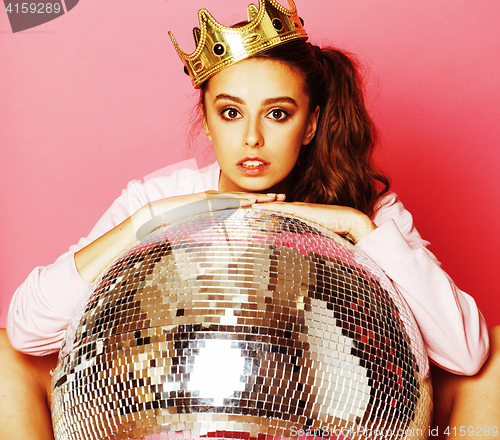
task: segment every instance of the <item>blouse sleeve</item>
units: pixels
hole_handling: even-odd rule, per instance
[[[436,258],[427,248],[429,243],[421,238],[414,226],[411,214],[407,211],[394,193],[391,193],[382,200],[372,219],[378,228],[360,241],[357,246],[379,265],[394,283],[410,307],[419,326],[429,356],[436,364],[449,371],[457,374],[472,375],[478,371],[488,356],[489,348],[487,325],[473,298],[458,288],[453,281],[441,268]]]
[[[52,264],[45,267],[36,267],[16,291],[11,301],[7,318],[7,330],[10,342],[14,348],[32,355],[45,355],[58,351],[61,345],[68,325],[79,305],[89,294],[92,285],[84,281],[77,271],[74,258],[76,252],[119,224],[148,202],[162,198],[204,191],[214,185],[213,181],[206,189],[207,183],[197,170],[183,169],[167,177],[158,177],[145,182],[131,181],[121,195],[104,214],[87,237],[81,238],[77,244],[72,246]],[[211,169],[210,173],[216,176],[217,169]]]

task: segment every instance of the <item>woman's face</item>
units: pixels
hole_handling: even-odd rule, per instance
[[[249,59],[240,62],[220,72],[210,79],[204,98],[204,125],[208,138],[213,144],[216,157],[221,169],[219,191],[271,192],[286,193],[290,188],[289,176],[296,163],[302,145],[307,145],[315,135],[319,111],[319,106],[312,114],[309,109],[309,98],[305,90],[304,81],[301,75],[284,63],[278,61],[265,59]]]

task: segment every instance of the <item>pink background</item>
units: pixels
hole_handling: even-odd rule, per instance
[[[166,33],[171,29],[187,52],[193,49],[190,29],[197,24],[196,11],[205,6],[225,25],[243,20],[246,0],[141,1],[109,0],[96,2],[82,0],[72,11],[60,18],[25,32],[12,34],[5,10],[0,12],[0,113],[1,177],[0,326],[4,326],[9,301],[16,288],[36,265],[47,265],[87,232],[132,178],[139,179],[167,165],[192,157],[184,143],[190,120],[189,111],[197,99]],[[383,146],[378,158],[393,178],[393,187],[414,216],[417,226],[456,283],[475,297],[490,325],[498,324],[498,280],[500,152],[500,56],[500,2],[496,0],[337,0],[333,1],[297,0],[297,5],[314,42],[334,44],[360,54],[369,70],[369,104],[381,130]],[[204,141],[195,154],[200,167],[214,160]]]

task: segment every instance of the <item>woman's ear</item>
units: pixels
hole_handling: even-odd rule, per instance
[[[200,110],[202,115],[202,119],[203,127],[207,137],[210,142],[213,142],[212,139],[208,125],[205,110],[202,102],[200,105]]]
[[[307,146],[311,142],[315,135],[317,129],[320,112],[320,108],[318,104],[315,109],[309,116],[307,124],[304,133],[302,144]]]

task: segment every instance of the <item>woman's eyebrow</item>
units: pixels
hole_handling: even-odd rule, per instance
[[[288,103],[292,105],[297,106],[296,102],[293,98],[286,96],[281,96],[279,97],[269,98],[262,101],[262,105],[265,106],[271,105],[279,103]],[[238,97],[227,94],[218,94],[215,99],[214,103],[220,100],[226,100],[234,102],[240,104],[244,105],[245,101]]]
[[[297,106],[297,105],[296,101],[292,98],[287,96],[280,96],[282,97],[271,98],[265,99],[267,100],[262,101],[262,105],[270,105],[280,103],[288,103]]]
[[[225,94],[220,94],[218,95],[217,95],[214,101],[214,103],[220,100],[227,100],[232,101],[239,104],[245,104],[245,103],[242,99],[231,95]]]

